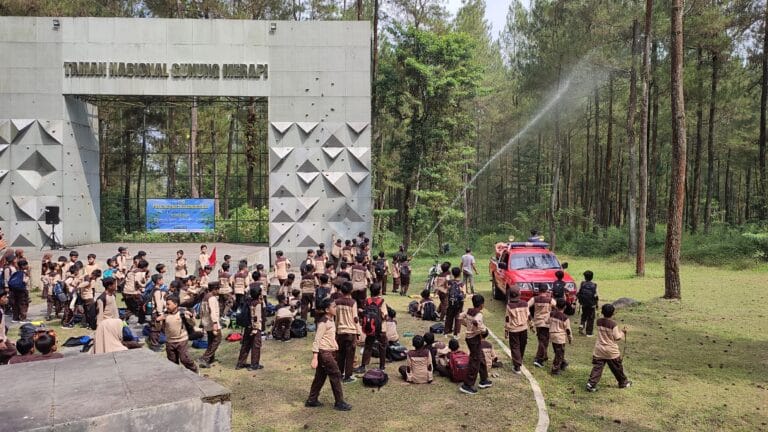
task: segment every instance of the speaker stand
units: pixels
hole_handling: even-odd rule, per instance
[[[50,243],[50,250],[62,249],[61,245],[56,236],[55,229],[56,224],[50,224],[51,230],[50,236],[46,239],[41,247],[41,251]]]

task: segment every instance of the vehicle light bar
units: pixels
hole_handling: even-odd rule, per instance
[[[508,248],[542,248],[546,249],[549,248],[549,244],[545,242],[508,242]]]

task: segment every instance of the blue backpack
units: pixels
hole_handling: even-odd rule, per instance
[[[150,281],[146,285],[144,290],[142,294],[142,300],[145,304],[151,301],[152,299],[152,293],[155,286],[154,282]]]
[[[58,281],[54,286],[52,291],[53,297],[57,300],[62,303],[66,302],[68,299],[67,293],[65,291],[62,282]]]
[[[18,270],[12,274],[8,281],[8,287],[13,291],[19,292],[27,289],[26,283],[25,285],[24,280],[24,271]]]
[[[122,330],[122,340],[125,341],[129,342],[133,341],[137,341],[138,338],[134,336],[129,326],[124,326]]]

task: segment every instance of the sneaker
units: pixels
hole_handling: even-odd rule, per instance
[[[353,408],[352,407],[351,405],[343,401],[342,402],[336,403],[334,405],[334,410],[341,411],[349,411]]]
[[[360,367],[353,369],[353,373],[362,374],[364,374],[366,371],[366,367],[363,365],[360,366]]]
[[[561,375],[561,371],[559,370],[552,370],[550,375],[557,376]]]
[[[242,364],[238,364],[235,366],[235,370],[240,370],[246,368],[246,366]]]
[[[198,364],[198,367],[201,368],[209,368],[211,367],[210,363],[204,361],[200,361]]]
[[[11,322],[14,323],[19,323],[19,320],[15,319],[12,319]]]
[[[257,363],[256,363],[247,367],[248,370],[250,371],[254,371],[259,370],[264,368],[264,366]]]
[[[484,389],[492,387],[493,384],[492,381],[488,380],[483,380],[485,381],[481,381],[477,384],[480,389]]]
[[[592,384],[588,382],[586,385],[586,390],[590,392],[596,392],[597,390],[597,385],[592,385]]]
[[[632,382],[628,380],[623,384],[618,387],[623,389],[626,388],[630,388],[632,386]]]
[[[313,408],[314,407],[322,407],[323,405],[322,403],[316,400],[315,401],[311,401],[307,400],[304,405],[307,407]]]
[[[590,338],[595,336],[592,334],[588,334],[587,333],[586,337]]]
[[[61,326],[63,327],[61,328],[71,329],[75,328],[73,324],[66,324]]]
[[[569,365],[567,362],[563,361],[560,368],[562,371],[566,370]]]
[[[514,366],[513,371],[514,374],[520,375],[522,372],[521,373],[521,368],[518,366]]]
[[[582,330],[584,329],[580,327],[578,331],[579,335],[580,335],[584,336],[585,334],[584,330]]]
[[[344,378],[342,381],[343,384],[347,384],[356,382],[356,377],[352,376],[351,376],[347,378]]]
[[[539,361],[540,360],[535,360],[533,363],[534,366],[538,368],[542,368],[544,367],[543,362]]]
[[[467,384],[463,384],[459,386],[459,391],[466,394],[472,395],[477,394],[477,390],[470,386],[465,385]]]

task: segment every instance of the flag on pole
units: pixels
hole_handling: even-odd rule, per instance
[[[215,246],[210,256],[209,257],[208,263],[211,267],[215,267],[216,261],[216,249]]]

